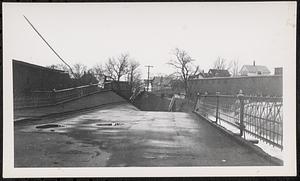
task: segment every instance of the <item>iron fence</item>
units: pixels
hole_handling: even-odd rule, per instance
[[[273,97],[251,96],[245,96],[240,90],[240,93],[236,95],[220,95],[218,92],[214,95],[202,94],[198,94],[197,101],[195,105],[195,112],[217,124],[219,124],[242,137],[246,138],[246,134],[272,145],[283,149],[283,132],[282,128],[283,122],[282,112],[283,102],[282,97]]]

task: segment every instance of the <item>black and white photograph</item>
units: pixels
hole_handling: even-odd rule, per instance
[[[296,175],[296,11],[296,2],[187,2],[125,3],[2,3],[3,27],[3,171],[3,177],[83,177],[120,176],[124,177],[171,176],[289,176]]]

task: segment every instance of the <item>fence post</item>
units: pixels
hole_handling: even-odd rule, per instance
[[[245,129],[244,122],[244,95],[242,91],[243,90],[240,90],[237,96],[240,102],[240,136],[243,136],[244,132],[244,127]]]
[[[200,97],[200,92],[197,92],[196,100],[195,103],[194,108],[194,112],[196,109],[196,107]]]
[[[206,118],[208,116],[207,112],[209,111],[205,109],[206,107],[206,97],[208,94],[207,90],[204,94],[203,98],[203,102],[204,110],[203,111]]]
[[[215,123],[217,124],[218,123],[219,115],[219,98],[220,92],[216,92],[217,105],[215,106],[217,106],[216,109],[216,119]]]

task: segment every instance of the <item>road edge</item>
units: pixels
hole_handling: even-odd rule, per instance
[[[225,135],[230,137],[231,138],[235,138],[232,140],[234,140],[239,144],[246,146],[264,158],[273,163],[277,166],[283,166],[284,164],[282,160],[278,158],[272,156],[268,154],[261,148],[242,138],[230,131],[219,125],[214,123],[201,115],[195,111],[193,111],[193,113],[210,124],[212,126],[216,128]]]
[[[125,101],[121,101],[109,103],[99,105],[85,108],[73,110],[69,111],[53,113],[42,115],[41,116],[25,117],[24,119],[20,119],[16,121],[14,121],[14,124],[17,124],[26,121],[38,120],[43,119],[54,118],[60,116],[65,116],[70,115],[74,113],[81,112],[86,112],[101,108],[103,108],[107,106],[118,105],[124,104],[128,104],[128,102],[124,100]],[[133,106],[138,110],[139,110],[138,108],[131,104]]]

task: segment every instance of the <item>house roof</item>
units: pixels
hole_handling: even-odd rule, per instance
[[[208,73],[200,72],[198,74],[189,76],[189,79],[196,79],[200,77],[201,76],[203,78],[209,77]]]
[[[208,73],[209,75],[209,77],[230,77],[230,74],[228,70],[213,69],[210,69]]]
[[[207,73],[201,72],[200,75],[204,78],[209,77],[209,74]]]
[[[244,68],[250,73],[255,73],[259,72],[266,73],[270,73],[269,69],[265,66],[259,65],[244,65],[241,70],[245,69]]]
[[[198,75],[193,75],[189,76],[189,79],[193,79],[198,78],[200,74],[196,74]]]

